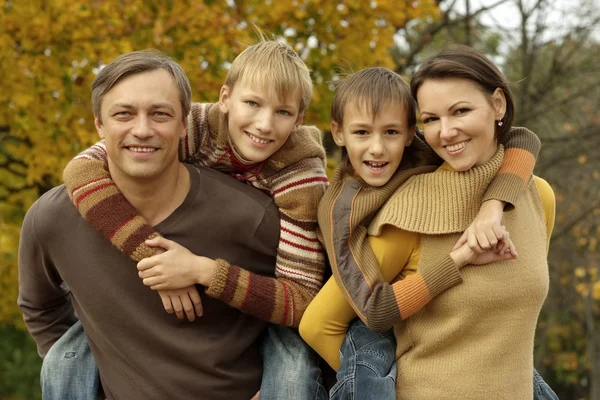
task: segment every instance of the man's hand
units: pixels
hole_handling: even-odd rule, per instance
[[[502,226],[502,222],[503,212],[505,204],[501,201],[497,200],[488,200],[483,203],[476,217],[454,246],[452,250],[457,250],[467,243],[471,250],[477,253],[482,253],[490,249],[494,249],[502,240],[505,231]]]
[[[159,290],[158,293],[160,296],[165,310],[170,314],[176,313],[177,318],[183,320],[185,315],[189,321],[194,321],[196,316],[201,317],[203,314],[203,309],[200,296],[195,286],[191,286],[183,289],[167,290]]]
[[[461,247],[451,252],[450,256],[453,260],[455,264],[459,269],[469,264],[476,265],[483,265],[494,261],[515,259],[518,256],[509,234],[506,230],[504,226],[500,226],[502,239],[493,247],[481,252],[474,251],[469,245],[468,243],[464,243]]]
[[[144,259],[139,262],[137,266],[140,278],[142,278],[144,284],[154,290],[178,289],[188,287],[195,284],[209,285],[214,275],[216,268],[216,262],[210,258],[195,255],[184,247],[173,241],[160,237],[145,241],[151,247],[163,248],[165,252]]]

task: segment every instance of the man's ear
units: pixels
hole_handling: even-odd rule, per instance
[[[102,123],[98,117],[96,116],[95,116],[94,120],[96,128],[100,138],[103,139],[105,138],[103,131],[103,127]]]
[[[229,87],[230,86],[224,85],[221,87],[219,99],[219,106],[220,110],[223,114],[227,114],[228,110],[228,103],[230,99],[231,91]]]
[[[341,147],[344,146],[343,130],[341,125],[334,121],[332,121],[331,124],[331,130],[334,141],[337,145]]]
[[[188,119],[186,116],[183,121],[183,128],[182,132],[179,138],[183,140],[187,135],[188,129]]]
[[[496,120],[499,120],[503,118],[506,112],[506,99],[504,91],[500,88],[496,88],[491,97],[493,106],[495,110],[496,114]]]
[[[413,140],[416,133],[416,126],[417,125],[409,127],[409,128],[407,132],[407,138],[406,140],[405,147],[409,147],[411,144]]]

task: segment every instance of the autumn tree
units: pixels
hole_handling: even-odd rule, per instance
[[[292,1],[252,0],[201,1],[113,0],[76,1],[70,0],[36,0],[26,1],[0,0],[0,163],[0,325],[15,324],[22,328],[21,315],[16,306],[17,286],[17,252],[19,229],[24,213],[39,196],[61,182],[61,173],[67,161],[80,151],[97,140],[90,103],[90,85],[99,69],[123,52],[155,47],[179,61],[190,77],[195,101],[215,101],[230,63],[243,47],[256,41],[255,26],[291,44],[310,67],[315,86],[313,101],[304,121],[326,128],[331,97],[331,83],[340,69],[356,69],[376,65],[394,67],[389,51],[393,44],[395,32],[412,19],[437,17],[438,9],[435,1],[351,0],[341,1],[299,0]],[[23,359],[15,353],[2,359]]]

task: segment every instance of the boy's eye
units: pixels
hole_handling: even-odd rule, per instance
[[[386,131],[386,134],[389,135],[395,135],[399,133],[398,131],[391,129],[390,129]]]
[[[360,135],[366,135],[369,133],[365,130],[358,130],[353,132],[355,133],[353,134]]]
[[[245,102],[247,103],[246,104],[252,107],[258,106],[258,103],[254,102],[256,101],[249,100]]]
[[[289,111],[285,110],[278,110],[277,113],[284,116],[288,116],[292,115]]]

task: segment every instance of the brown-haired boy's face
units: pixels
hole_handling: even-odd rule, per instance
[[[406,106],[399,104],[391,103],[383,105],[374,117],[368,107],[362,106],[351,100],[345,105],[343,125],[332,123],[332,131],[336,144],[346,147],[349,160],[356,173],[369,185],[378,187],[387,183],[399,166],[406,146],[409,146],[414,136],[414,127],[407,126]]]
[[[300,111],[301,94],[299,88],[285,98],[280,98],[275,90],[266,85],[253,85],[242,80],[232,90],[227,86],[222,86],[219,105],[222,112],[227,114],[229,134],[231,142],[238,154],[247,161],[255,163],[264,161],[282,147],[296,126],[302,122],[303,115]]]

